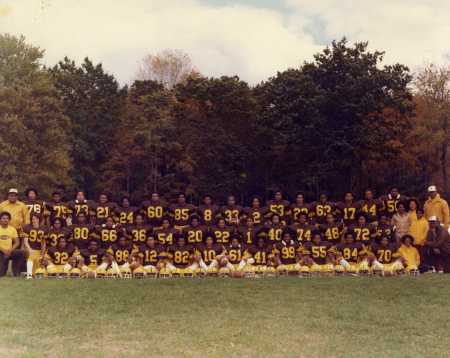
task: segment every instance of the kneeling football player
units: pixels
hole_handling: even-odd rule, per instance
[[[140,245],[139,250],[139,254],[141,258],[142,262],[143,268],[146,274],[153,274],[158,272],[163,266],[166,255],[164,247],[158,243],[156,239],[152,236],[149,236],[146,240],[144,244]]]
[[[88,243],[87,248],[80,251],[80,254],[82,258],[82,266],[81,270],[83,274],[87,275],[89,277],[96,277],[96,273],[98,268],[103,262],[105,254],[105,250],[100,246],[97,239],[91,239]]]
[[[201,257],[199,264],[201,269],[205,271],[208,274],[216,275],[219,265],[219,261],[225,257],[224,253],[224,249],[223,245],[215,244],[213,235],[208,235],[206,238],[205,243],[202,243],[197,246],[197,251],[200,253]]]
[[[320,232],[314,232],[312,236],[312,240],[304,244],[305,249],[311,253],[310,259],[309,266],[312,272],[319,273],[332,273],[334,269],[335,256],[333,252],[333,246],[332,242],[323,240]]]
[[[379,240],[379,243],[372,243],[371,248],[371,255],[369,255],[369,260],[371,264],[372,268],[375,273],[379,272],[384,275],[392,275],[400,273],[403,269],[403,263],[400,255],[398,251],[398,244],[389,241],[391,240],[385,236]]]
[[[186,239],[182,236],[180,236],[177,241],[176,245],[171,245],[167,250],[168,255],[168,259],[166,267],[171,273],[173,275],[192,276],[196,272],[200,258],[197,254],[193,246],[186,244]]]
[[[74,251],[74,246],[67,242],[66,238],[62,237],[56,247],[52,247],[48,249],[47,257],[43,260],[43,264],[46,268],[49,276],[55,276],[59,274],[68,274],[72,268],[71,261]]]
[[[299,249],[300,247],[298,243],[293,240],[292,234],[288,231],[284,231],[282,235],[282,240],[274,245],[274,252],[277,262],[277,271],[281,273],[289,273],[293,272],[298,273],[300,269],[299,259],[300,261]]]

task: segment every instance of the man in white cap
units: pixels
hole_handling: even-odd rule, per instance
[[[14,188],[10,188],[8,192],[8,199],[0,203],[0,212],[7,212],[11,215],[11,219],[10,223],[15,229],[20,230],[25,225],[30,224],[30,217],[28,209],[26,205],[22,202],[18,200],[18,190]]]
[[[447,230],[441,226],[436,216],[431,216],[429,219],[429,228],[423,253],[425,261],[428,266],[433,266],[440,272],[450,273],[450,236]]]
[[[449,208],[448,204],[446,200],[440,197],[440,196],[437,192],[437,187],[433,185],[428,187],[428,193],[429,197],[427,201],[426,201],[424,205],[424,210],[425,216],[429,221],[431,216],[435,216],[440,223],[447,229],[449,228],[450,218],[449,212]]]

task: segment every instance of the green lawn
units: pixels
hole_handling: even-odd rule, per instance
[[[43,280],[26,281],[21,279],[5,278],[0,280],[0,296],[2,310],[0,314],[0,357],[107,357],[134,356],[275,357],[450,357],[450,276],[433,276],[390,278],[366,278],[348,277],[330,278],[210,279],[132,280]]]

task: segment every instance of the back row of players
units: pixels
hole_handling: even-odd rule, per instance
[[[398,251],[401,243],[394,238],[394,230],[388,218],[395,214],[400,202],[407,200],[394,189],[387,196],[375,199],[371,191],[366,191],[364,200],[355,201],[351,192],[345,195],[344,201],[336,203],[330,202],[326,195],[321,195],[317,202],[306,204],[303,194],[297,194],[295,203],[290,204],[279,191],[264,206],[256,196],[249,207],[244,208],[236,204],[234,196],[228,196],[226,205],[220,207],[213,203],[212,196],[206,195],[203,199],[203,203],[197,207],[187,203],[185,194],[178,194],[175,204],[165,205],[156,192],[138,207],[131,205],[129,198],[122,198],[120,205],[110,202],[107,194],[101,194],[97,202],[86,199],[83,192],[78,192],[75,200],[65,203],[58,192],[53,193],[52,201],[44,203],[38,200],[33,189],[27,191],[26,204],[30,210],[31,224],[23,227],[22,233],[29,256],[27,264],[27,271],[29,276],[38,269],[63,270],[79,269],[84,272],[96,272],[111,269],[120,275],[120,269],[136,271],[187,270],[191,272],[199,269],[213,271],[220,269],[239,271],[252,267],[258,270],[274,269],[296,271],[303,267],[318,270],[331,270],[336,267],[354,271],[362,264],[372,266],[389,265],[389,270],[406,266],[416,267],[415,259],[409,260]]]

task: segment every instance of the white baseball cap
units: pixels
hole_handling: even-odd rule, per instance
[[[438,221],[437,217],[435,216],[430,216],[428,220],[429,221],[431,222]]]
[[[8,192],[8,194],[18,194],[18,190],[15,188],[10,188]]]
[[[428,192],[436,192],[437,190],[436,186],[433,185],[428,187]]]

